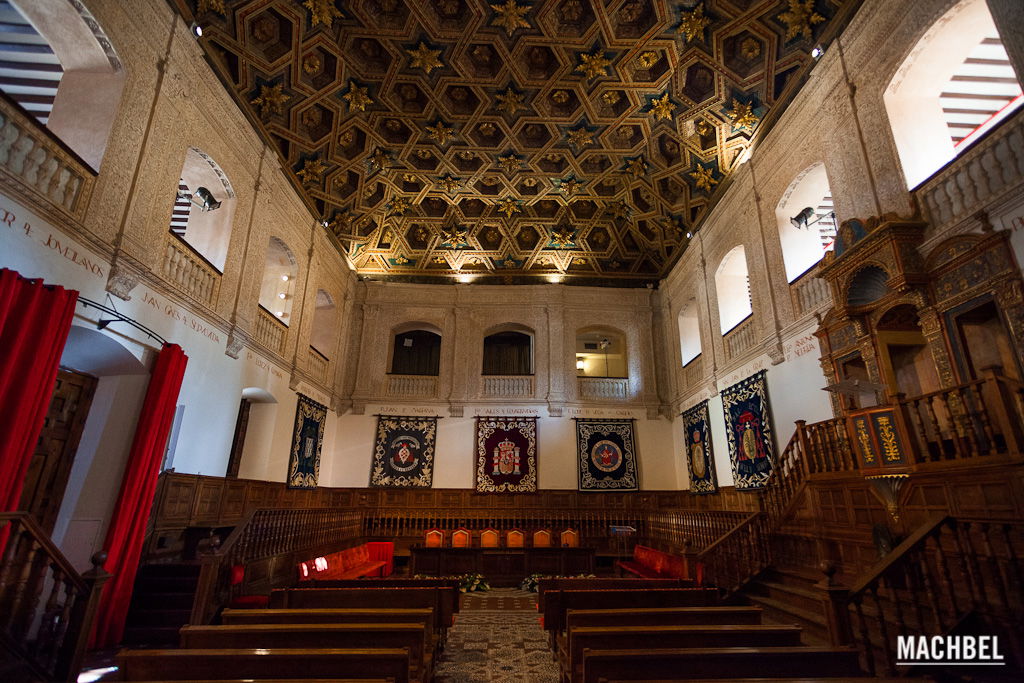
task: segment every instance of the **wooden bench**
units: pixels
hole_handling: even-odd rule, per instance
[[[394,683],[394,679],[386,678],[365,678],[353,679],[349,678],[343,679],[334,678],[324,679],[284,679],[274,678],[272,679],[258,679],[263,683]],[[254,679],[190,679],[190,683],[247,683]],[[168,681],[143,681],[135,683],[171,683]]]
[[[747,625],[720,624],[714,625],[608,626],[580,626],[570,628],[567,633],[568,647],[559,657],[561,670],[569,681],[577,683],[583,679],[583,650],[605,650],[740,647],[783,647],[800,645],[801,630],[798,626],[782,625]]]
[[[455,597],[454,601],[454,612],[459,613],[460,602],[458,598],[458,591],[460,584],[459,579],[429,578],[389,578],[335,579],[321,580],[317,578],[302,584],[301,588],[384,588],[407,587],[437,587],[453,589]]]
[[[538,610],[543,612],[544,595],[548,590],[570,589],[574,590],[631,588],[635,589],[646,588],[675,588],[692,586],[692,582],[686,582],[676,579],[646,579],[601,577],[603,578],[542,578],[537,581]]]
[[[392,565],[386,557],[374,558],[369,544],[364,544],[335,552],[317,559],[303,562],[298,564],[300,582],[306,581],[318,576],[327,579],[351,579],[374,575],[381,576]],[[322,568],[317,566],[317,562],[323,562]]]
[[[621,571],[640,578],[689,578],[689,569],[687,560],[683,557],[667,553],[642,545],[635,545],[633,552],[633,559],[616,561],[616,567]]]
[[[426,623],[283,624],[217,625],[185,626],[180,629],[180,646],[185,649],[291,648],[364,649],[382,648],[389,649],[408,649],[410,664],[409,676],[412,681],[430,681],[433,665],[432,642]]]
[[[393,679],[395,683],[408,683],[409,653],[407,649],[302,649],[146,650],[123,650],[117,656],[121,680],[135,681],[150,680],[194,680],[201,676],[211,680],[306,678],[336,679],[350,677],[374,677]]]
[[[633,681],[711,679],[765,676],[773,678],[853,677],[864,676],[858,665],[858,653],[853,648],[780,647],[746,648],[732,647],[724,648],[608,650],[583,650],[583,683],[602,683],[606,681]]]
[[[571,609],[566,611],[566,633],[557,634],[556,639],[557,650],[560,657],[565,657],[568,647],[566,634],[577,627],[630,626],[715,625],[719,624],[756,625],[761,624],[762,608],[741,606],[720,606],[718,607],[690,607],[668,608],[579,610]]]
[[[546,593],[543,617],[543,626],[549,633],[550,642],[553,648],[556,642],[555,635],[565,631],[565,613],[570,609],[648,608],[661,607],[702,607],[717,606],[719,597],[717,589],[687,588],[657,589],[564,590],[553,590]]]
[[[368,608],[385,607],[400,608],[429,607],[435,610],[434,628],[443,642],[448,628],[453,625],[456,606],[460,595],[457,589],[446,587],[417,587],[369,588],[300,588],[272,590],[270,598],[270,608],[348,608],[361,607]]]

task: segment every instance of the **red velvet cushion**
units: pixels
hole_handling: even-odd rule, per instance
[[[231,567],[230,572],[230,585],[235,586],[240,584],[244,581],[245,573],[245,566],[239,564]]]
[[[229,606],[232,608],[253,609],[263,609],[268,607],[269,600],[269,596],[263,595],[243,595],[232,599]]]

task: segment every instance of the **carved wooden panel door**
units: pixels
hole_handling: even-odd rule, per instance
[[[34,514],[42,529],[48,533],[52,532],[63,498],[75,455],[97,383],[97,378],[64,370],[59,370],[50,404],[37,445],[27,472],[19,508]]]

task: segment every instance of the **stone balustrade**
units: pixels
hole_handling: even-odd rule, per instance
[[[280,354],[284,352],[286,337],[288,328],[275,316],[261,307],[258,307],[258,315],[255,324],[255,332],[254,337],[257,342],[275,353]]]
[[[168,233],[164,262],[164,276],[177,289],[205,306],[214,307],[217,298],[221,276],[218,271],[177,237]]]
[[[1024,110],[1020,110],[951,162],[948,166],[915,189],[914,193],[934,231],[940,234],[964,219],[973,215],[1000,198],[1019,191],[1024,179]]]
[[[414,375],[388,375],[386,392],[389,397],[404,398],[432,398],[436,396],[438,378],[434,376]]]
[[[323,384],[329,384],[329,360],[314,348],[310,347],[308,353],[308,358],[307,369],[312,377]]]
[[[754,346],[756,341],[755,336],[755,328],[752,316],[746,319],[727,333],[724,338],[726,355],[730,359],[735,358]]]
[[[580,398],[594,400],[625,400],[629,398],[629,378],[577,377]]]
[[[806,274],[789,285],[795,314],[799,316],[824,309],[831,306],[832,300],[830,288],[826,281],[808,274]]]
[[[3,179],[3,185],[21,190],[39,205],[51,207],[79,221],[83,218],[95,181],[95,172],[68,150],[44,127],[4,97],[0,97],[0,175]]]
[[[489,398],[532,398],[534,393],[534,376],[505,376],[489,375],[481,377],[481,396]]]
[[[685,365],[682,370],[682,380],[683,388],[688,390],[696,386],[698,382],[704,377],[703,358],[698,356]]]

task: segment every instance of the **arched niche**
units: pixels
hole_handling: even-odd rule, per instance
[[[337,345],[339,321],[338,310],[332,297],[323,289],[318,289],[315,298],[315,307],[310,336],[310,346],[325,358],[330,359]]]
[[[10,4],[46,43],[12,61],[10,51],[5,56],[9,67],[18,73],[14,77],[32,80],[41,86],[24,91],[53,101],[46,103],[45,126],[93,169],[99,169],[121,99],[125,78],[124,68],[112,43],[99,23],[82,3],[65,0],[9,0]],[[37,49],[47,47],[52,59],[47,58],[47,50]],[[18,93],[9,93],[17,101]]]
[[[824,164],[819,161],[796,176],[777,205],[776,217],[786,274],[788,282],[793,282],[820,261],[825,252],[833,248],[836,232],[836,226],[832,196]]]
[[[702,351],[697,303],[695,299],[690,299],[679,312],[677,319],[679,338],[681,362],[684,367],[700,355]]]
[[[482,375],[533,375],[533,345],[535,333],[533,329],[517,323],[506,323],[486,330],[483,340],[483,352]]]
[[[961,0],[929,27],[907,56],[887,86],[883,97],[893,135],[908,187],[915,188],[960,153],[974,140],[1021,105],[1020,89],[985,0]],[[981,94],[982,98],[973,100],[970,94]],[[992,78],[1010,79],[998,84]]]
[[[440,367],[440,352],[442,340],[441,330],[435,326],[425,322],[409,322],[394,328],[391,337],[391,359],[389,370],[390,374],[407,375],[438,376]]]
[[[72,369],[77,372],[97,377],[121,375],[149,375],[149,369],[128,349],[109,335],[96,329],[80,325],[72,325],[60,361],[60,366]]]
[[[272,314],[286,326],[290,323],[298,270],[297,261],[286,243],[278,237],[271,237],[269,241],[261,284],[259,305]]]
[[[212,157],[197,148],[189,148],[186,153],[176,190],[169,227],[170,231],[200,255],[219,272],[223,272],[228,250],[236,205],[236,196],[228,176]]]
[[[629,374],[629,364],[627,339],[624,333],[614,328],[601,326],[578,329],[575,339],[575,366],[579,377],[627,378]]]
[[[749,277],[744,245],[738,245],[729,251],[722,259],[715,272],[715,284],[720,322],[720,330],[723,335],[735,327],[752,314],[752,307],[749,286]]]

